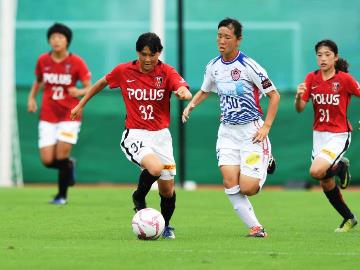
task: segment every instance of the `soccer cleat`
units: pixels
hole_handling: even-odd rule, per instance
[[[167,239],[175,239],[174,229],[175,231],[174,227],[168,226],[167,225],[164,229],[164,230],[162,234],[162,238]]]
[[[248,233],[247,237],[251,237],[264,238],[268,236],[268,235],[262,226],[253,226],[250,230],[249,235]]]
[[[68,184],[69,186],[73,186],[75,185],[76,173],[76,159],[75,159],[71,157],[69,159],[69,166],[71,171],[69,177]]]
[[[67,204],[67,200],[64,198],[56,196],[53,200],[49,201],[50,204],[59,205],[63,205]]]
[[[337,174],[340,184],[340,188],[342,189],[346,189],[350,183],[351,177],[349,170],[350,162],[349,164],[349,159],[346,158],[346,157],[342,157],[340,162],[344,163],[343,164],[343,166],[339,173]]]
[[[351,219],[344,219],[343,221],[337,229],[335,229],[335,232],[344,233],[344,232],[348,232],[357,225],[357,218],[355,216]]]
[[[132,195],[132,199],[134,204],[134,208],[133,208],[135,212],[135,213],[141,210],[142,209],[146,208],[146,202],[144,197],[144,199],[140,199],[136,197],[136,190],[135,190]]]
[[[276,168],[276,164],[275,160],[273,156],[271,156],[269,160],[267,170],[267,174],[273,174]]]

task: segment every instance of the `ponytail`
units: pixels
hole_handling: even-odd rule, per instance
[[[337,71],[341,71],[346,73],[350,72],[348,70],[349,66],[348,62],[344,59],[339,57],[335,64],[335,68]]]

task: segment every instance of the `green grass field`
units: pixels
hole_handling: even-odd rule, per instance
[[[0,189],[0,269],[88,269],[207,269],[327,269],[354,269],[358,267],[360,252],[360,227],[346,234],[337,234],[333,231],[342,220],[329,205],[321,191],[282,191],[266,190],[251,199],[258,216],[271,237],[264,239],[254,239],[246,238],[247,229],[237,217],[222,190],[177,191],[177,207],[172,223],[176,230],[176,240],[141,241],[136,239],[131,230],[132,206],[130,199],[132,188],[76,188],[70,191],[70,203],[65,206],[57,206],[46,204],[56,188],[32,188]],[[360,213],[359,191],[346,191],[344,196],[354,212]],[[148,206],[159,209],[159,202],[157,192],[153,191],[149,195]]]

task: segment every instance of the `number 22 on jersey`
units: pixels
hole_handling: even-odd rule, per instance
[[[52,89],[53,93],[52,98],[54,100],[61,100],[65,98],[64,95],[64,88],[61,86],[53,86]]]

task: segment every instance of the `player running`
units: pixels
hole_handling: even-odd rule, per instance
[[[104,77],[97,81],[76,107],[72,111],[72,118],[75,119],[81,116],[83,108],[90,99],[108,85],[112,88],[120,88],[126,109],[125,129],[123,133],[120,145],[122,150],[127,158],[142,169],[137,189],[132,196],[135,212],[147,207],[145,198],[154,182],[157,181],[159,189],[161,212],[165,220],[165,229],[162,237],[169,239],[175,239],[174,228],[169,223],[175,209],[176,194],[174,187],[174,177],[176,173],[176,167],[173,155],[172,138],[168,129],[170,121],[170,97],[173,92],[180,100],[189,100],[192,96],[184,79],[170,66],[162,62],[158,59],[163,48],[159,37],[153,33],[145,33],[140,35],[136,43],[136,48],[138,60],[120,64]]]
[[[58,193],[50,203],[57,204],[67,204],[67,187],[75,184],[75,160],[69,157],[73,146],[77,142],[81,124],[80,119],[74,121],[70,117],[71,109],[79,103],[78,97],[85,94],[91,85],[91,74],[85,62],[78,56],[67,51],[72,39],[72,30],[64,24],[56,23],[47,30],[47,38],[51,48],[50,52],[42,54],[38,59],[35,72],[36,78],[29,93],[28,102],[28,111],[33,113],[37,111],[36,95],[42,87],[44,89],[40,114],[39,131],[39,143],[41,161],[46,167],[58,170]],[[83,89],[75,88],[78,81],[82,81]]]
[[[304,83],[299,84],[295,99],[295,108],[297,112],[302,112],[305,108],[308,101],[312,99],[314,113],[312,163],[310,169],[310,175],[314,178],[320,181],[320,184],[326,196],[331,204],[343,218],[343,221],[334,232],[347,232],[357,224],[357,219],[347,206],[335,181],[334,176],[338,177],[340,186],[343,190],[348,187],[350,181],[349,164],[349,160],[344,155],[350,144],[352,127],[347,118],[347,110],[352,95],[360,96],[360,85],[348,72],[348,63],[343,59],[339,58],[338,53],[338,48],[335,42],[328,40],[321,40],[315,46],[315,51],[317,55],[317,63],[320,69],[313,72],[308,73]]]
[[[242,26],[238,20],[227,18],[220,22],[218,26],[217,43],[220,55],[209,62],[207,66],[201,90],[197,92],[183,112],[183,122],[187,121],[192,110],[206,99],[213,91],[219,95],[220,101],[221,116],[216,149],[219,167],[222,174],[225,191],[238,215],[250,230],[249,237],[266,237],[267,233],[257,218],[248,197],[257,194],[266,180],[268,165],[271,158],[271,146],[268,136],[271,126],[275,118],[279,102],[280,96],[273,83],[268,77],[266,72],[261,66],[238,49],[240,43],[242,39]],[[270,100],[265,121],[261,118],[263,114],[259,101],[262,95],[268,96]]]

